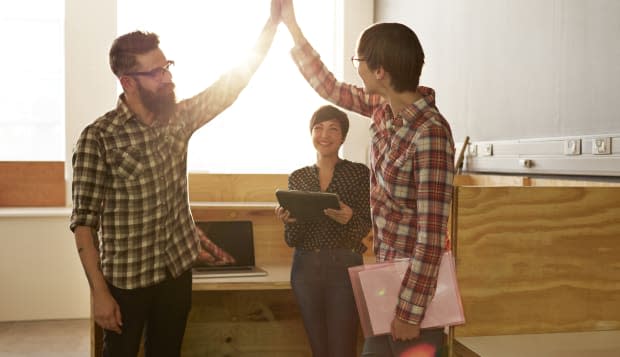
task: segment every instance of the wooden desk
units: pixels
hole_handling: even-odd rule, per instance
[[[186,330],[182,352],[182,356],[271,356],[311,356],[300,313],[290,286],[290,269],[293,251],[284,243],[284,228],[281,222],[276,219],[274,212],[275,202],[258,201],[250,202],[215,202],[193,201],[192,212],[195,220],[249,220],[253,222],[256,264],[267,271],[268,275],[261,277],[238,277],[195,280],[193,284],[192,306]],[[101,355],[102,331],[93,322],[91,328],[91,356],[96,357]]]
[[[195,280],[193,284],[193,300],[184,340],[182,351],[184,357],[200,356],[305,357],[311,355],[299,310],[290,286],[290,271],[293,250],[284,243],[284,226],[274,215],[275,201],[275,188],[287,188],[287,175],[202,175],[190,174],[189,181],[192,213],[195,220],[249,220],[253,222],[256,264],[268,272],[268,276],[254,277],[219,278]],[[91,356],[100,356],[102,332],[93,322],[91,326]],[[364,256],[365,261],[374,261],[371,248]],[[365,243],[368,247],[372,247],[370,234]],[[360,348],[363,341],[361,329],[359,334]]]
[[[293,356],[305,357],[311,355],[300,314],[291,289],[289,279],[291,265],[259,265],[268,272],[268,276],[201,279],[193,282],[192,308],[189,317],[182,350],[182,356],[249,356],[264,357]],[[91,356],[96,357],[101,356],[102,332],[93,322],[91,326]]]
[[[268,276],[258,277],[216,278],[193,280],[193,305],[189,318],[185,336],[182,355],[191,357],[216,356],[275,356],[311,356],[311,352],[308,344],[300,314],[289,283],[290,265],[268,265],[259,265],[268,272]]]

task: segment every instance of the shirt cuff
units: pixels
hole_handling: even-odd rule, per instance
[[[421,321],[425,310],[425,308],[417,305],[411,304],[410,302],[400,299],[396,309],[396,317],[403,321],[408,322],[406,323],[418,325]]]

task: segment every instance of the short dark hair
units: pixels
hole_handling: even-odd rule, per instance
[[[364,30],[358,42],[357,55],[365,60],[366,64],[372,70],[382,67],[390,74],[391,84],[396,92],[413,91],[417,90],[425,56],[420,42],[414,31],[405,25],[398,23],[377,23]]]
[[[334,119],[339,123],[343,138],[343,142],[346,137],[349,129],[349,121],[346,113],[331,105],[324,105],[317,109],[313,114],[311,118],[309,127],[311,133],[314,126],[322,122]]]
[[[135,31],[118,37],[112,44],[109,54],[109,60],[112,71],[118,78],[125,73],[134,70],[137,64],[136,55],[141,55],[158,48],[159,46],[159,37],[154,33],[138,31]]]

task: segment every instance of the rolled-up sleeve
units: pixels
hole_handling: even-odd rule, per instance
[[[103,151],[97,137],[97,131],[91,127],[87,127],[82,133],[74,149],[72,160],[73,173],[72,184],[72,195],[73,207],[70,224],[70,228],[73,232],[77,226],[88,226],[98,230],[100,223],[100,217],[105,189],[105,182],[107,173]]]

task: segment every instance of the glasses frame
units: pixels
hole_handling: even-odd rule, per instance
[[[350,60],[354,68],[358,69],[359,68],[360,62],[362,62],[366,61],[366,59],[354,56],[351,56]]]
[[[130,72],[123,74],[126,76],[143,76],[148,77],[155,80],[161,80],[166,73],[170,73],[170,68],[176,63],[172,60],[168,60],[164,66],[155,68],[149,71],[142,71]]]

